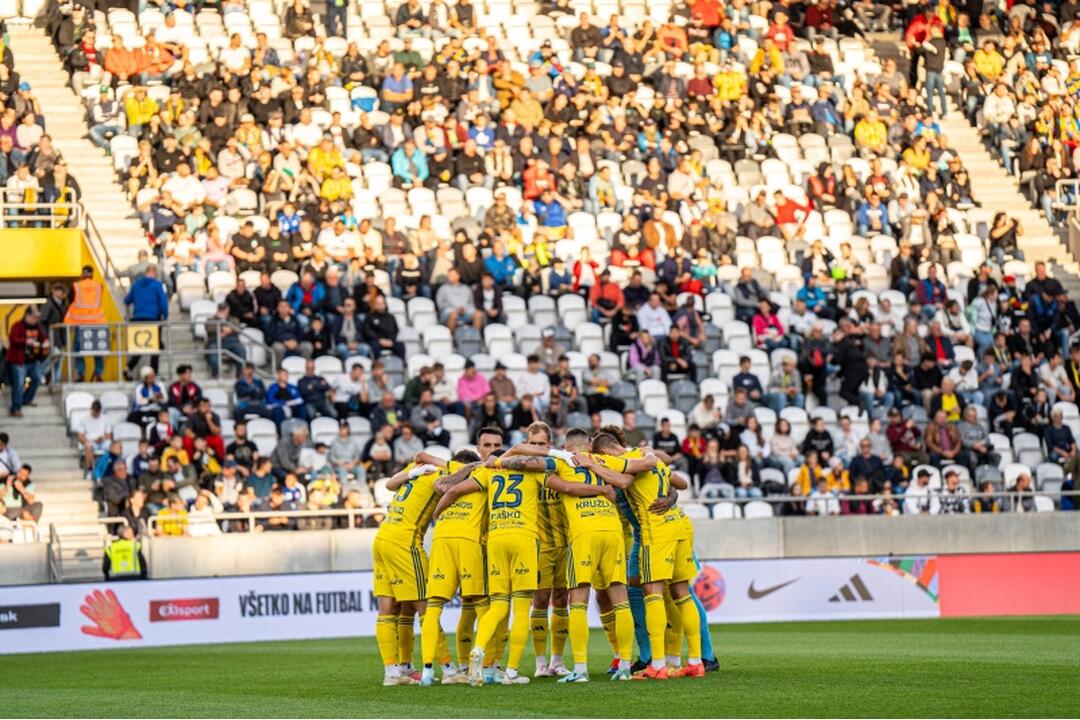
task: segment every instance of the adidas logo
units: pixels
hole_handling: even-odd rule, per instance
[[[838,591],[829,600],[829,602],[855,602],[860,601],[865,602],[869,602],[873,601],[873,597],[863,582],[858,574],[851,576],[848,583],[840,587]]]

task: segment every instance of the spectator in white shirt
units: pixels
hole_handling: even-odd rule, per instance
[[[538,412],[542,414],[546,409],[550,395],[550,381],[548,375],[542,371],[539,356],[530,354],[527,359],[527,371],[521,374],[516,384],[520,395],[529,395],[533,397],[534,404]]]
[[[637,314],[639,329],[648,331],[652,337],[666,337],[672,324],[671,316],[661,302],[659,294],[652,292],[648,301],[638,309]]]
[[[77,427],[77,437],[83,449],[87,476],[91,477],[96,457],[108,451],[112,435],[112,424],[108,417],[103,414],[100,400],[94,400],[90,409],[90,413],[80,420]]]
[[[840,502],[836,495],[828,490],[828,485],[826,479],[819,479],[816,487],[810,494],[806,503],[806,515],[840,515]]]
[[[932,492],[929,487],[931,473],[926,468],[918,471],[915,484],[909,486],[904,495],[904,513],[912,515],[919,514],[940,514],[940,501],[936,493]]]

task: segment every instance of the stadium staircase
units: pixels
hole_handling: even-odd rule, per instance
[[[973,193],[983,208],[993,212],[1003,211],[1020,221],[1025,233],[1019,240],[1020,249],[1024,252],[1026,262],[1030,265],[1037,261],[1055,261],[1060,271],[1075,275],[1080,269],[1065,245],[1046,221],[1040,210],[1033,208],[1030,202],[1019,190],[1016,177],[1008,173],[989,153],[981,140],[978,128],[971,126],[953,104],[948,118],[940,122],[944,134],[948,137],[950,146],[960,155],[971,179]]]
[[[68,435],[59,393],[43,388],[35,398],[36,407],[23,407],[24,418],[3,424],[3,431],[9,435],[11,447],[19,454],[21,460],[31,466],[37,498],[43,503],[43,514],[38,526],[42,542],[50,539],[50,525],[57,530],[58,547],[53,549],[64,581],[96,580],[101,578],[101,562],[105,528],[97,523],[98,505],[92,498],[89,483],[83,479],[79,466],[80,452]]]
[[[42,28],[21,24],[9,26],[15,61],[15,68],[23,81],[30,83],[46,120],[46,130],[68,163],[69,171],[79,184],[83,202],[104,242],[113,263],[122,269],[136,262],[138,251],[147,247],[146,237],[122,186],[118,183],[112,160],[88,139],[88,130],[84,103],[75,95],[60,59]]]

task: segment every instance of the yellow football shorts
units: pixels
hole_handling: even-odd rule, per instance
[[[693,541],[689,539],[677,539],[650,544],[642,544],[640,548],[639,568],[641,583],[660,582],[688,582],[693,580],[697,574],[693,548]]]
[[[558,547],[541,545],[539,559],[539,588],[546,588],[565,589],[567,578],[567,556],[568,548],[564,546]]]
[[[614,583],[626,584],[626,567],[624,539],[621,534],[613,532],[595,532],[579,536],[572,541],[568,556],[567,586],[571,588],[586,584],[597,590],[605,589]]]
[[[505,595],[519,591],[529,592],[537,590],[539,577],[539,541],[532,536],[490,536],[487,549],[488,595]]]
[[[447,599],[454,597],[455,591],[460,587],[462,597],[481,597],[487,595],[486,580],[486,571],[483,548],[478,541],[464,538],[437,538],[432,543],[428,581],[428,597]]]
[[[374,590],[376,596],[389,596],[400,602],[423,600],[427,599],[426,582],[428,567],[428,558],[422,547],[418,547],[398,544],[393,541],[376,539],[373,544]]]

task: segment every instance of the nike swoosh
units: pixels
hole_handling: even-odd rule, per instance
[[[748,590],[748,597],[753,600],[760,599],[781,589],[799,580],[801,578],[796,578],[774,586],[759,590],[754,587],[754,583],[752,582]]]

